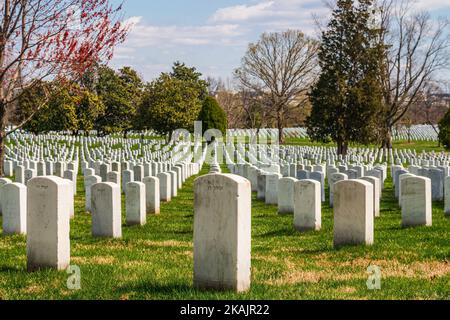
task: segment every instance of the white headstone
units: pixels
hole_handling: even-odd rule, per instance
[[[164,202],[170,202],[171,200],[171,193],[172,195],[171,188],[171,176],[170,174],[165,172],[160,172],[162,173],[159,173],[157,177],[158,177],[160,185],[160,200]]]
[[[146,224],[146,214],[145,191],[145,187],[144,183],[140,182],[128,182],[126,190],[126,224],[129,225],[141,225],[141,226]]]
[[[374,220],[373,197],[373,187],[371,183],[363,180],[349,180],[337,182],[334,186],[334,246],[363,244],[368,245],[373,244],[374,238]]]
[[[156,177],[151,176],[149,177],[145,177],[143,181],[144,185],[145,185],[146,213],[149,214],[159,214],[160,212],[160,190],[159,179]]]
[[[246,179],[235,175],[223,174],[210,174],[196,179],[194,185],[194,286],[203,289],[232,290],[238,292],[248,291],[250,287],[251,249],[251,191],[250,182]]]
[[[99,183],[92,186],[92,200],[91,204],[92,218],[92,235],[95,237],[102,237],[121,238],[122,234],[121,219],[121,195],[120,188],[117,184],[109,182]]]
[[[92,187],[94,184],[101,183],[101,176],[92,175],[90,176],[85,177],[84,181],[85,191],[85,209],[87,212],[91,212]]]
[[[265,199],[265,203],[271,205],[277,205],[278,203],[278,182],[282,177],[282,175],[277,173],[271,173],[266,176],[266,184]]]
[[[3,199],[2,203],[3,223],[3,232],[5,235],[20,234],[26,234],[27,203],[27,188],[25,185],[17,183],[8,183],[1,188],[2,197]]]
[[[444,212],[445,216],[449,217],[450,215],[450,176],[449,176],[445,178],[445,197],[444,202],[445,200],[444,208]]]
[[[321,230],[321,186],[319,181],[305,179],[296,182],[294,186],[294,226],[298,231],[313,230]]]
[[[77,176],[73,170],[67,170],[65,171],[64,172],[64,179],[66,179],[72,182],[73,190],[73,194],[76,195],[77,193]]]
[[[413,177],[408,177],[402,180],[401,196],[402,208],[402,227],[418,226],[423,225],[428,226],[432,226],[432,210],[431,179],[424,177],[417,176]]]
[[[380,188],[379,183],[380,185],[380,180],[375,177],[370,176],[366,177],[362,177],[361,180],[363,180],[367,181],[371,183],[373,187],[373,197],[374,217],[379,217],[380,215]]]
[[[68,184],[61,178],[52,176],[50,177],[36,177],[29,181],[27,193],[27,262],[28,270],[32,271],[43,268],[53,268],[59,270],[65,270],[69,266],[70,260],[70,239],[69,235],[70,231],[69,197],[73,196]]]
[[[332,173],[330,177],[329,193],[330,201],[330,207],[333,207],[334,205],[334,186],[337,182],[342,181],[348,180],[348,178],[346,174],[342,173]]]
[[[130,170],[126,169],[123,171],[122,172],[122,191],[125,192],[126,192],[126,184],[129,182],[133,182],[134,180],[134,172]]]
[[[294,213],[294,185],[297,179],[290,177],[286,177],[278,180],[278,214],[285,214]]]

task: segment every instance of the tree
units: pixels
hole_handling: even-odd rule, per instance
[[[223,136],[225,136],[227,127],[227,117],[225,112],[220,106],[217,101],[214,97],[206,97],[203,102],[201,110],[199,114],[198,121],[202,121],[203,134],[208,130],[212,129],[216,129],[222,132]]]
[[[252,91],[244,87],[240,87],[239,96],[241,104],[241,108],[244,110],[243,123],[244,127],[248,129],[257,129],[257,134],[259,134],[259,130],[268,124],[270,108],[266,105],[269,103],[266,98],[266,95],[262,95],[258,92]]]
[[[208,86],[209,86],[207,81],[201,79],[202,74],[197,71],[195,67],[188,67],[183,63],[178,61],[173,64],[172,71],[170,74],[170,77],[183,81],[185,84],[190,86],[197,91],[198,96],[201,101],[206,98],[208,94]]]
[[[160,77],[149,84],[146,89],[140,106],[138,110],[138,115],[142,129],[153,129],[161,134],[168,134],[169,140],[173,131],[177,129],[187,129],[192,131],[194,123],[197,119],[201,108],[201,102],[198,90],[193,86],[188,85],[185,81],[164,72]]]
[[[420,94],[427,82],[431,81],[436,71],[449,67],[449,54],[448,20],[433,21],[427,12],[414,13],[408,1],[382,0],[380,6],[380,29],[380,40],[386,47],[381,72],[383,84],[383,111],[381,115],[382,147],[392,148],[392,129],[403,117],[408,111],[420,98]]]
[[[302,97],[308,92],[315,79],[317,67],[316,57],[318,46],[318,42],[306,36],[300,31],[289,30],[281,33],[264,33],[257,43],[250,44],[239,69],[235,70],[235,76],[243,87],[259,96],[266,96],[270,104],[271,116],[275,119],[279,134],[279,141],[283,144],[283,129],[288,119],[302,106],[305,101]]]
[[[206,81],[208,85],[207,91],[208,89],[208,95],[215,97],[221,92],[226,91],[226,86],[223,80],[220,78],[207,77]]]
[[[137,111],[138,107],[141,102],[144,90],[144,83],[140,75],[134,70],[130,67],[125,67],[119,70],[119,76],[125,85],[125,89],[127,93],[127,97],[129,98],[130,104],[129,112],[126,114],[127,126],[124,130],[124,136],[127,137],[127,132],[131,129],[136,128],[136,121]]]
[[[439,136],[438,134],[439,142],[448,150],[450,150],[450,109],[449,109],[443,118],[439,123]]]
[[[76,111],[77,125],[76,134],[80,130],[84,131],[86,135],[90,131],[94,129],[95,122],[100,116],[104,114],[105,110],[105,106],[101,99],[95,94],[87,90],[83,90],[80,96],[77,100],[76,105]]]
[[[119,69],[118,74],[119,72],[119,77],[123,82],[129,95],[132,99],[132,104],[137,105],[140,101],[144,88],[144,83],[141,77],[135,70],[130,67],[126,67]]]
[[[33,117],[34,113],[35,113],[47,103],[51,94],[58,90],[54,86],[53,82],[40,81],[40,82],[35,84],[35,85],[25,89],[20,96],[14,103],[13,111],[9,114],[8,119],[9,124],[14,125],[24,123],[26,118],[29,123]],[[28,123],[23,126],[24,128]],[[34,131],[33,131],[35,133],[39,133]]]
[[[65,87],[61,90],[54,90],[45,104],[38,111],[34,113],[32,117],[24,126],[25,129],[36,134],[54,131],[73,131],[77,130],[78,124],[77,116],[76,112],[78,96],[77,91],[74,87],[69,88]]]
[[[237,93],[232,91],[225,88],[216,92],[215,96],[219,104],[223,109],[227,117],[227,122],[228,128],[240,128],[242,125],[242,108],[240,104],[240,99]]]
[[[55,81],[51,82],[44,82],[39,85],[30,88],[25,91],[17,102],[21,112],[11,119],[11,124],[23,122],[23,118],[28,118],[32,113],[32,116],[23,127],[24,128],[36,134],[44,132],[61,130],[66,131],[74,131],[77,135],[80,130],[87,132],[93,129],[94,124],[97,118],[104,113],[105,107],[99,97],[94,93],[84,88],[81,88],[76,82],[65,83],[61,89],[59,81]],[[50,92],[48,100],[44,92]],[[35,110],[37,105],[42,105],[37,111]]]
[[[100,97],[105,107],[105,112],[99,117],[95,123],[95,129],[105,134],[117,132],[126,132],[132,128],[136,113],[137,106],[141,95],[142,86],[142,82],[135,71],[130,68],[126,68],[122,69],[117,72],[106,66],[100,66],[97,72],[98,79],[95,86],[97,95]]]
[[[445,93],[442,83],[431,81],[433,82],[427,82],[417,96],[415,103],[411,105],[405,115],[398,123],[404,123],[404,118],[411,119],[411,124],[426,124],[432,127],[432,129],[438,134],[439,133],[438,126],[439,121],[444,117],[449,107],[448,100],[447,102],[444,98],[449,95]]]
[[[312,106],[311,114],[307,120],[308,135],[314,140],[325,142],[331,140],[337,143],[338,153],[346,156],[350,142],[368,143],[376,140],[376,116],[381,107],[381,83],[377,77],[383,48],[379,44],[376,37],[376,30],[371,27],[372,16],[371,11],[372,0],[360,0],[356,3],[352,0],[339,0],[336,7],[333,11],[332,18],[328,25],[328,29],[322,33],[322,42],[319,53],[319,63],[322,70],[318,81],[314,86],[310,95]]]
[[[121,24],[118,17],[121,7],[113,8],[108,0],[1,0],[0,5],[0,157],[0,173],[3,174],[4,145],[4,139],[7,134],[8,116],[14,113],[13,108],[19,106],[17,102],[25,90],[40,83],[45,79],[76,78],[96,61],[111,58],[116,44],[124,40],[128,27]],[[25,118],[17,127],[23,126],[30,118]],[[34,111],[39,111],[39,105]],[[47,101],[49,96],[45,92]]]

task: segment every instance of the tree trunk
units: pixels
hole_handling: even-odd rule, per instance
[[[390,128],[385,128],[383,131],[382,144],[382,148],[385,149],[392,149],[393,145],[392,144],[392,129]]]
[[[380,129],[381,139],[381,149],[392,149],[393,147],[392,130],[392,126],[389,120],[385,120]]]
[[[4,166],[5,148],[5,140],[6,134],[4,129],[2,128],[0,132],[0,177],[4,177]]]
[[[348,152],[348,142],[343,140],[337,140],[337,149],[338,155],[346,156]]]
[[[166,143],[170,143],[170,142],[172,139],[172,131],[169,131],[166,135]]]
[[[5,124],[6,108],[5,104],[2,102],[0,102],[0,177],[4,177],[4,168],[5,146],[6,131]]]
[[[280,113],[278,113],[277,118],[277,126],[279,133],[279,137],[278,135],[279,140],[280,141],[278,141],[280,145],[283,144],[284,144],[283,124],[282,118]]]
[[[259,142],[259,137],[260,129],[262,128],[258,127],[257,128],[256,135],[256,139],[255,144],[258,144]]]

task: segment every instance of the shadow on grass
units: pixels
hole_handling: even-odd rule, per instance
[[[17,273],[21,275],[25,272],[26,272],[26,266],[14,266],[16,267],[8,266],[0,266],[0,273]]]
[[[188,229],[190,230],[185,229],[187,230],[176,230],[171,232],[174,234],[181,234],[179,235],[191,234],[193,233],[193,229]]]
[[[264,238],[278,236],[298,236],[298,234],[294,229],[288,228],[285,228],[281,229],[264,233],[254,236],[257,238]]]
[[[137,283],[132,282],[125,285],[117,288],[117,291],[122,294],[133,292],[137,292],[145,294],[157,294],[174,295],[178,295],[182,292],[188,292],[194,294],[202,292],[195,289],[190,285],[179,283],[173,283],[165,284],[157,283],[153,280],[146,281],[148,282],[141,281]]]

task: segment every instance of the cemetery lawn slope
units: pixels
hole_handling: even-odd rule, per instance
[[[193,177],[188,180],[173,201],[161,206],[161,216],[148,216],[148,223],[143,227],[123,227],[123,240],[94,239],[91,235],[91,218],[84,210],[84,195],[82,180],[79,176],[76,200],[76,217],[71,223],[71,263],[81,268],[81,290],[69,290],[67,286],[68,274],[64,272],[48,271],[26,273],[26,242],[23,236],[6,237],[0,232],[0,299],[450,299],[450,219],[444,218],[442,203],[433,203],[433,227],[425,227],[404,229],[400,227],[401,214],[393,194],[391,179],[387,180],[381,206],[381,217],[375,220],[375,244],[369,247],[354,246],[333,249],[332,210],[324,203],[322,231],[301,233],[294,231],[292,215],[278,216],[276,206],[266,206],[253,195],[252,206],[252,275],[251,291],[244,294],[199,291],[192,288],[193,258],[192,229],[193,221]],[[366,283],[369,275],[366,270],[371,264],[381,268],[382,275],[381,290],[368,290]],[[208,171],[205,165],[202,174]],[[121,212],[125,215],[124,203]]]

